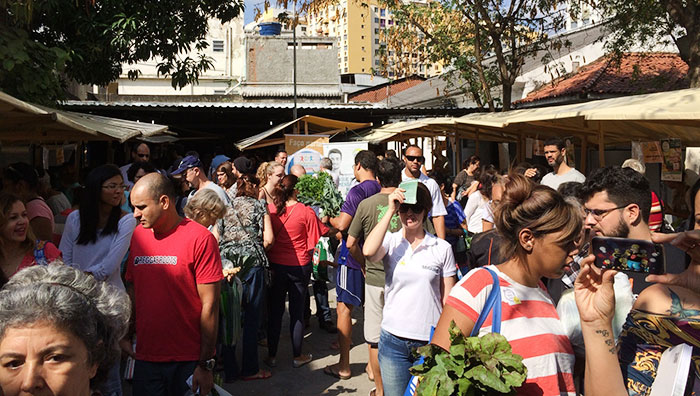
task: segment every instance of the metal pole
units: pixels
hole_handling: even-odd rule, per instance
[[[294,17],[292,26],[293,34],[293,99],[294,103],[293,108],[293,119],[297,120],[297,74],[297,48],[296,33],[297,19],[298,17],[296,7],[296,3],[295,1]]]

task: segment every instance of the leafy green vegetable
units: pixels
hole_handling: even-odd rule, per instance
[[[296,184],[296,188],[298,192],[297,199],[304,204],[312,206],[319,206],[321,209],[321,216],[337,217],[340,213],[340,209],[344,201],[340,193],[333,182],[331,175],[322,171],[314,176],[310,175],[305,175],[300,178]]]
[[[453,320],[449,328],[451,343],[450,352],[431,344],[418,348],[418,353],[424,357],[424,362],[411,368],[411,374],[422,378],[415,393],[419,396],[452,396],[463,395],[476,396],[499,395],[516,395],[516,389],[523,384],[527,376],[527,370],[522,361],[522,357],[513,353],[510,345],[503,335],[495,333],[490,333],[480,337],[470,337],[464,336]]]

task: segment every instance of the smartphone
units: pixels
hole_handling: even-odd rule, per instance
[[[665,272],[665,258],[663,245],[644,240],[610,237],[594,237],[591,242],[591,252],[595,257],[595,265],[601,268],[640,273],[657,274],[661,274]]]
[[[404,193],[404,204],[417,204],[417,186],[419,182],[418,178],[413,180],[408,180],[401,183],[398,187],[405,190]]]

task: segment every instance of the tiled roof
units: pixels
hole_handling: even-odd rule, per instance
[[[417,85],[425,81],[425,78],[413,75],[393,82],[382,84],[351,94],[348,101],[355,102],[363,102],[376,103],[386,100],[387,96],[392,96],[400,92]]]
[[[516,102],[518,104],[530,103],[550,99],[561,98],[584,97],[589,94],[601,95],[618,94],[624,95],[650,93],[683,89],[689,87],[689,82],[687,78],[688,66],[676,53],[627,53],[622,56],[619,66],[608,56],[602,57],[591,63],[582,67],[576,72],[556,80],[530,93],[527,97]]]

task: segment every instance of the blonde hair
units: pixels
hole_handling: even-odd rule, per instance
[[[553,233],[562,232],[561,238],[556,243],[562,246],[570,245],[579,238],[583,225],[581,210],[565,200],[562,195],[549,187],[542,185],[536,185],[528,178],[519,174],[511,174],[505,186],[505,193],[494,215],[495,224],[499,235],[503,238],[500,248],[502,257],[507,259],[524,254],[519,242],[520,231],[527,228],[537,238]]]
[[[185,214],[188,218],[201,224],[207,219],[222,219],[225,213],[226,207],[215,191],[210,189],[204,189],[197,192],[193,197],[188,200],[184,210]]]
[[[258,184],[260,188],[261,187],[264,186],[267,182],[268,177],[267,170],[267,169],[269,162],[262,162],[257,169],[257,170],[255,175],[259,182]]]

